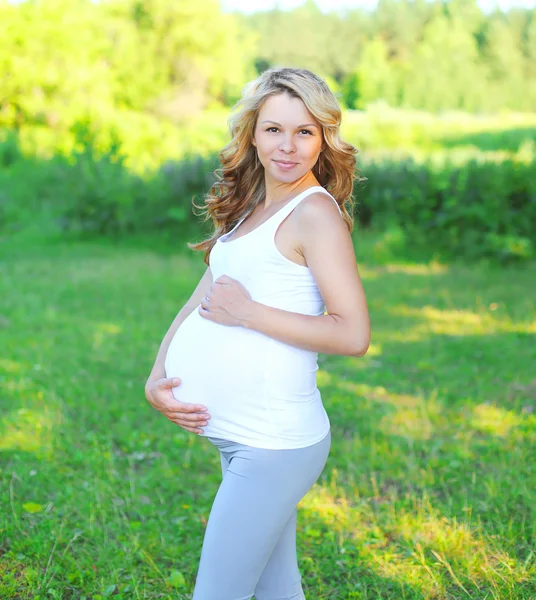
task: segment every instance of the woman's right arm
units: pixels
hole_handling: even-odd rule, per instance
[[[167,378],[165,371],[165,360],[168,349],[175,332],[190,313],[198,307],[202,299],[208,292],[213,282],[212,273],[208,267],[198,285],[189,299],[176,316],[162,341],[153,367],[145,386],[145,395],[150,404],[167,418],[187,431],[198,434],[204,431],[200,428],[205,425],[210,417],[206,406],[196,404],[180,402],[174,398],[172,388],[180,384],[180,378]]]

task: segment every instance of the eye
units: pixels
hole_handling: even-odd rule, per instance
[[[307,129],[302,129],[300,133],[305,132],[306,134],[313,135],[312,131],[311,131]]]
[[[267,128],[266,131],[271,132],[273,130],[278,131],[278,128],[274,126]]]

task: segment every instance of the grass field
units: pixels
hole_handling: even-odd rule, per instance
[[[536,599],[536,353],[535,332],[536,266],[443,265],[433,260],[380,259],[381,242],[376,236],[356,233],[356,250],[370,308],[373,332],[371,349],[364,358],[319,355],[318,383],[332,424],[333,447],[323,476],[300,504],[298,547],[307,600],[384,599]],[[155,237],[128,243],[93,242],[17,243],[4,240],[0,250],[0,599],[188,599],[191,595],[207,516],[221,478],[217,450],[206,440],[184,431],[150,408],[142,389],[163,334],[205,270],[200,256],[184,253],[185,240],[167,243]]]

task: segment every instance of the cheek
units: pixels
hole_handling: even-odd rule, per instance
[[[257,145],[257,151],[260,157],[264,156],[268,157],[278,150],[278,145],[274,137],[273,139],[268,139],[260,140]]]
[[[313,143],[309,142],[308,144],[303,144],[301,151],[301,153],[305,160],[315,163],[318,158],[321,148],[321,144]]]
[[[308,140],[307,148],[307,152],[308,152],[310,156],[317,157],[320,152],[322,148],[322,141],[320,138],[316,137],[314,139],[310,140]]]

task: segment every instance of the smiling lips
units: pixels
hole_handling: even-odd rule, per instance
[[[278,166],[280,168],[284,170],[289,170],[291,169],[298,164],[298,163],[286,161],[274,160],[274,161]]]

